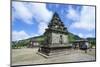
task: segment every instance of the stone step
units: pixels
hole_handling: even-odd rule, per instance
[[[62,52],[58,52],[50,53],[49,56],[46,55],[40,52],[38,52],[36,53],[44,57],[45,58],[51,58],[60,56],[64,55],[68,55],[72,53],[64,51]]]
[[[49,53],[49,56],[48,56],[43,53],[39,52],[37,53],[45,58],[49,58],[58,57],[65,55],[68,55],[73,54],[81,51],[79,50],[68,50],[64,51],[59,51],[55,52],[55,50],[53,53],[53,51]]]

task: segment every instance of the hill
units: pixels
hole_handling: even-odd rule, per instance
[[[20,47],[24,47],[28,45],[33,38],[34,40],[39,42],[40,44],[44,41],[45,37],[46,36],[42,35],[40,36],[32,37],[27,39],[16,41],[12,41],[12,46],[13,48],[18,47],[16,48]],[[78,36],[71,33],[68,33],[69,42],[71,43],[72,42],[76,40],[78,40],[83,39]],[[88,41],[92,43],[90,44],[93,44],[93,46],[96,42],[95,38],[87,38]]]
[[[69,42],[71,43],[72,42],[76,40],[78,40],[83,39],[81,38],[77,35],[71,34],[73,33],[68,33]]]
[[[32,37],[30,38],[17,41],[13,41],[11,42],[12,48],[16,48],[14,47],[18,48],[21,47],[25,47],[29,44],[32,39],[34,39],[34,40],[39,42],[40,43],[44,40],[44,36],[42,35],[40,36]]]
[[[95,46],[96,44],[96,38],[88,38],[86,39],[90,42],[88,43],[91,43],[91,47]]]

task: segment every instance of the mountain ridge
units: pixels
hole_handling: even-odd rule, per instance
[[[45,40],[45,36],[44,35],[40,35],[40,36],[33,37],[21,40],[17,41],[12,41],[11,43],[12,47],[24,46],[22,47],[27,46],[29,45],[31,40],[33,40],[39,42],[40,44]],[[70,43],[76,40],[79,40],[84,39],[82,38],[77,35],[72,34],[74,33],[68,33],[69,43],[70,41]],[[96,38],[92,38],[90,37],[85,39],[89,40],[88,41],[94,44],[96,44]]]

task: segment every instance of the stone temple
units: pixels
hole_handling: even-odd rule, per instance
[[[40,53],[47,56],[57,55],[63,53],[65,53],[67,48],[69,47],[68,34],[67,28],[65,27],[58,14],[56,13],[54,13],[52,18],[49,24],[47,29],[46,29],[44,34],[45,36],[45,41],[43,43],[40,47],[38,51]]]

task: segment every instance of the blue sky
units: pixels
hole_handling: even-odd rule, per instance
[[[95,37],[95,7],[93,6],[85,6],[65,4],[58,4],[42,3],[26,2],[14,2],[16,1],[12,2],[12,39],[13,41],[18,40],[25,39],[31,37],[42,35],[45,31],[46,27],[47,29],[48,24],[52,18],[52,14],[53,16],[54,12],[56,12],[60,15],[59,16],[67,28],[69,32],[73,33],[74,34],[84,38],[91,37]]]

